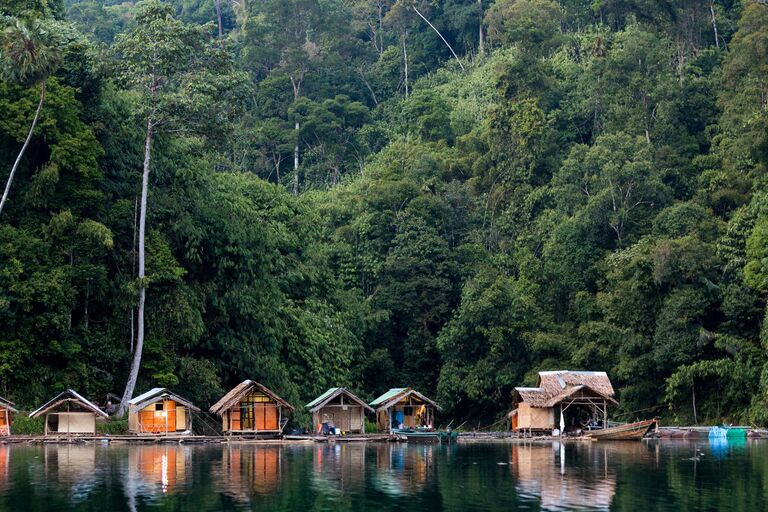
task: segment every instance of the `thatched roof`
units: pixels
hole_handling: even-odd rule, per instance
[[[311,413],[321,409],[330,402],[340,395],[342,395],[351,402],[355,403],[372,413],[373,409],[361,399],[345,388],[336,387],[328,389],[327,391],[305,406]]]
[[[426,404],[430,405],[441,411],[443,409],[435,402],[424,395],[410,388],[393,388],[388,391],[370,403],[370,405],[377,410],[386,410],[407,398],[412,396]]]
[[[29,417],[34,418],[56,408],[60,405],[69,402],[73,402],[101,417],[106,418],[109,416],[97,406],[83,397],[75,391],[71,389],[67,389],[36,410],[29,414]]]
[[[256,391],[262,393],[276,403],[293,411],[293,406],[260,383],[247,379],[238,385],[225,395],[215,404],[209,409],[211,413],[220,415],[238,403],[241,398],[252,391]]]
[[[132,409],[142,409],[151,404],[166,399],[166,398],[185,406],[192,411],[200,412],[200,409],[195,406],[189,401],[165,388],[154,388],[144,393],[133,398],[128,402]]]
[[[609,378],[605,372],[571,371],[548,371],[539,373],[538,386],[534,388],[522,387],[515,388],[515,402],[525,402],[534,407],[540,407],[544,408],[553,407],[565,399],[580,392],[584,392],[599,396],[615,404],[618,402],[613,398],[615,393]]]

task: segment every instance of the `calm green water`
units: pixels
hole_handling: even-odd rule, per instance
[[[59,445],[37,446],[0,446],[0,510],[37,511],[92,510],[104,511],[137,510],[187,511],[242,510],[267,511],[287,510],[308,511],[472,511],[557,510],[666,511],[768,511],[768,442],[754,441],[712,446],[705,440],[697,442],[679,441],[522,446],[496,444],[447,446],[326,444],[281,447],[231,446],[93,446]]]

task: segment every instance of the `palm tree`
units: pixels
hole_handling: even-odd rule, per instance
[[[40,85],[40,93],[38,105],[25,141],[18,154],[7,181],[0,204],[0,215],[8,197],[14,176],[22,158],[30,142],[45,100],[47,78],[58,68],[62,54],[61,45],[55,36],[57,27],[55,23],[39,19],[25,20],[10,17],[11,23],[0,34],[0,79],[27,85]]]

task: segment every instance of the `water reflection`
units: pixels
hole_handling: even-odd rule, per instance
[[[441,446],[390,443],[376,444],[328,443],[291,446],[236,444],[202,446],[161,444],[145,446],[57,445],[0,445],[0,511],[59,512],[69,510],[187,510],[204,511],[255,510],[267,512],[289,510],[465,511],[494,512],[501,510],[566,511],[662,511],[726,510],[739,511],[768,510],[768,442],[738,440],[723,446],[703,440],[624,443],[597,443],[513,445],[509,444]]]
[[[609,469],[608,460],[609,444],[578,446],[553,443],[551,447],[547,446],[511,446],[510,468],[517,481],[517,490],[523,499],[540,502],[541,509],[549,511],[572,510],[608,511],[616,492],[616,475]],[[586,472],[582,464],[576,465],[573,456],[569,465],[569,453],[584,448],[588,451],[589,469]]]
[[[283,448],[278,446],[229,445],[222,448],[220,468],[216,472],[219,477],[219,485],[222,493],[230,497],[237,502],[248,503],[256,497],[271,493],[278,489],[280,483]]]
[[[131,446],[124,450],[118,449],[123,452],[127,460],[123,482],[124,490],[130,510],[136,510],[137,504],[140,499],[149,503],[157,503],[163,496],[174,494],[182,488],[190,477],[191,467],[189,462],[191,458],[190,447],[179,445],[162,445]]]
[[[98,484],[100,475],[97,471],[96,447],[92,445],[65,444],[67,445],[44,445],[42,474],[38,473],[34,479],[37,485],[44,486],[52,484],[68,492],[72,503],[79,503],[87,500]]]
[[[338,495],[361,490],[365,487],[366,448],[363,444],[340,443],[323,443],[313,446],[313,463],[312,482],[315,489],[327,494]]]
[[[390,496],[413,495],[423,490],[430,479],[434,478],[434,460],[437,449],[434,445],[404,444],[384,444],[375,447],[376,455],[376,471],[374,475],[374,486],[380,491]]]

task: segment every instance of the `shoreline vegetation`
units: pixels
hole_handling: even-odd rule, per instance
[[[8,0],[0,5],[0,340],[0,394],[28,410],[58,390],[72,388],[98,403],[117,395],[123,413],[136,389],[173,388],[204,411],[247,375],[257,379],[297,409],[286,431],[313,422],[302,406],[333,386],[352,388],[365,404],[393,385],[416,388],[443,406],[437,424],[498,425],[510,410],[515,386],[533,386],[540,371],[558,368],[607,371],[620,404],[610,419],[660,418],[663,425],[734,424],[768,427],[768,8],[762,0],[627,1],[545,0],[263,0],[243,3],[214,0]],[[16,427],[35,434],[40,424],[25,420]],[[126,425],[110,421],[103,432],[120,433]]]

